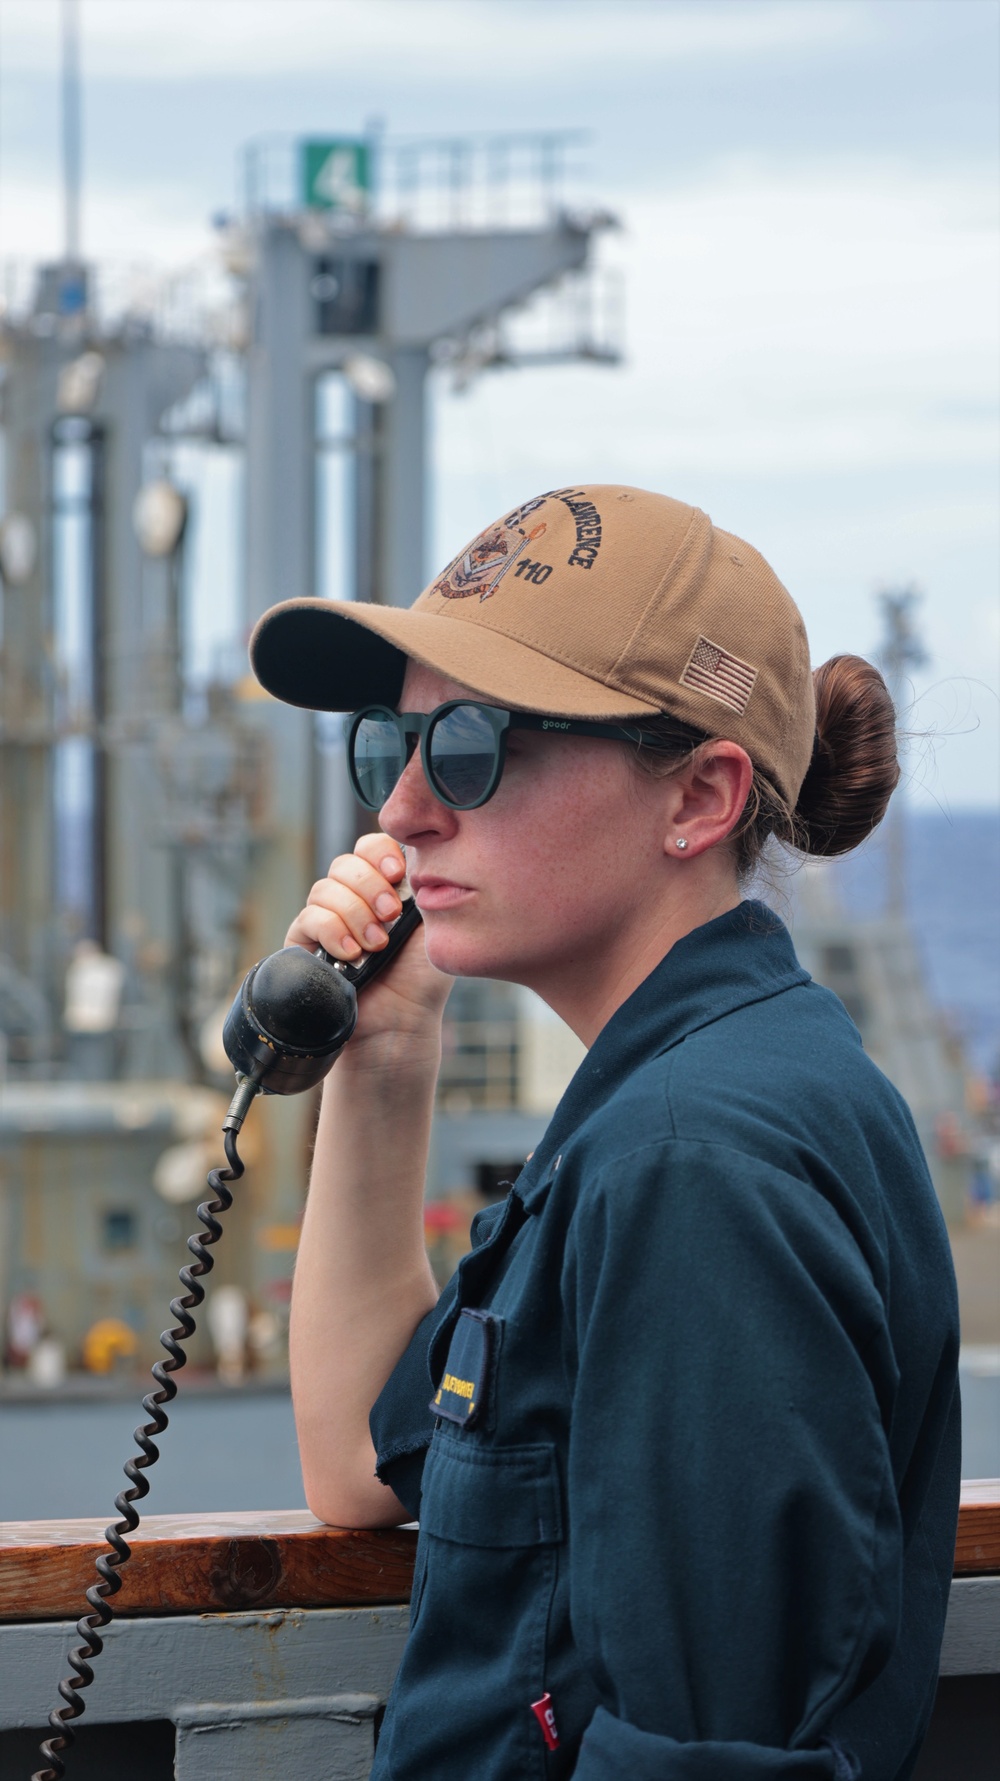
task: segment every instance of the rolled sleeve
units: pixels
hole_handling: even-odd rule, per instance
[[[858,1781],[861,1772],[856,1762],[837,1745],[831,1742],[814,1751],[793,1752],[739,1742],[702,1741],[682,1744],[671,1738],[649,1734],[617,1720],[599,1707],[584,1738],[573,1781],[618,1781],[626,1773],[631,1781]]]
[[[570,1612],[577,1647],[601,1703],[581,1747],[578,1781],[609,1781],[615,1776],[725,1781],[760,1776],[849,1777],[853,1759],[826,1742],[835,1712],[881,1671],[892,1648],[901,1603],[902,1539],[886,1436],[895,1382],[882,1302],[852,1234],[817,1186],[718,1145],[677,1141],[636,1151],[588,1186],[586,1215],[571,1225],[563,1282],[568,1370],[574,1379],[568,1486],[571,1527]]]
[[[415,1520],[419,1517],[424,1462],[435,1425],[430,1409],[431,1383],[428,1354],[435,1333],[452,1308],[458,1287],[453,1279],[444,1290],[437,1304],[421,1321],[369,1414],[369,1426],[376,1454],[376,1474],[382,1483],[390,1487]]]
[[[474,1216],[471,1229],[471,1250],[443,1290],[435,1307],[422,1319],[369,1414],[369,1426],[376,1453],[376,1476],[391,1489],[416,1520],[419,1514],[424,1463],[436,1421],[429,1407],[433,1388],[429,1354],[436,1335],[454,1312],[460,1297],[462,1270],[489,1244],[505,1217],[510,1201],[484,1207]]]

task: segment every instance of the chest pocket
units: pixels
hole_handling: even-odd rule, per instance
[[[504,1448],[465,1445],[460,1438],[450,1436],[433,1441],[426,1461],[421,1509],[421,1532],[460,1545],[498,1549],[528,1548],[558,1544],[563,1540],[562,1502],[554,1447],[543,1443]]]

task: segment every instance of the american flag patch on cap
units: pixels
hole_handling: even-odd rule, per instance
[[[740,715],[744,712],[759,670],[700,635],[680,677],[681,683],[697,690],[723,703]]]

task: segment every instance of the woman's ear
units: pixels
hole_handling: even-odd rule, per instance
[[[691,858],[721,843],[737,825],[745,809],[753,781],[753,766],[745,750],[733,742],[719,739],[702,745],[668,781],[673,793],[668,828],[664,838],[664,852],[671,856]]]

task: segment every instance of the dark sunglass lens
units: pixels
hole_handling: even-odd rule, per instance
[[[392,718],[375,713],[362,719],[353,734],[353,766],[358,788],[366,804],[373,809],[379,809],[389,798],[405,766],[399,731]]]
[[[428,740],[428,749],[433,789],[447,802],[458,807],[472,806],[486,793],[495,767],[497,742],[492,724],[480,707],[470,704],[457,706],[435,722]]]

